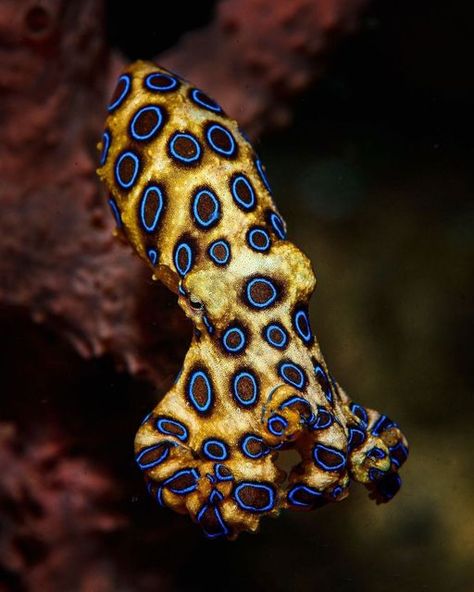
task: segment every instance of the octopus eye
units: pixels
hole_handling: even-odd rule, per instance
[[[204,307],[202,302],[192,295],[189,295],[189,302],[191,306],[193,309],[198,311],[203,310]]]

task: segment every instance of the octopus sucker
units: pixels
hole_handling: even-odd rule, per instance
[[[109,203],[120,231],[151,270],[151,274],[177,294],[178,303],[195,326],[192,340],[176,383],[139,427],[135,442],[136,462],[144,474],[148,490],[158,504],[191,516],[207,537],[235,539],[242,531],[256,532],[262,516],[277,516],[281,509],[310,510],[347,497],[351,480],[363,483],[376,503],[390,501],[402,484],[398,472],[408,455],[408,444],[397,424],[384,415],[352,401],[330,374],[310,325],[308,304],[316,282],[310,260],[286,238],[286,225],[274,204],[264,166],[247,139],[242,136],[237,123],[228,117],[216,101],[175,74],[150,62],[139,61],[131,65],[120,77],[111,101],[101,143],[98,174],[109,190]],[[300,459],[286,478],[276,463],[279,451],[294,449]]]

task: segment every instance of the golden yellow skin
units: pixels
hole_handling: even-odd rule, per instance
[[[377,501],[388,501],[400,487],[397,471],[408,455],[406,441],[394,422],[376,412],[353,403],[331,378],[309,324],[307,305],[316,283],[309,259],[285,237],[285,225],[276,211],[262,167],[250,143],[241,135],[236,122],[228,118],[215,102],[177,76],[149,62],[136,62],[122,75],[112,100],[101,145],[101,167],[97,172],[112,194],[110,202],[119,226],[142,259],[151,267],[153,274],[178,295],[178,302],[196,329],[177,382],[141,425],[135,440],[136,458],[146,477],[150,493],[162,504],[191,515],[209,537],[235,538],[242,530],[255,531],[262,515],[276,515],[281,508],[310,509],[347,497],[350,478],[366,484]],[[287,478],[275,463],[280,449],[295,448],[302,459]]]

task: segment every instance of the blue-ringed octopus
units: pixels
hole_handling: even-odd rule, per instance
[[[109,106],[105,130],[101,142],[99,175],[110,191],[109,203],[119,228],[156,278],[177,294],[178,303],[194,325],[192,340],[177,381],[141,425],[135,439],[136,462],[144,474],[149,493],[159,504],[191,516],[209,538],[236,538],[241,531],[256,531],[262,516],[276,516],[281,509],[310,510],[347,497],[351,479],[364,484],[377,502],[389,501],[400,489],[399,469],[408,456],[407,443],[397,424],[386,416],[352,401],[330,374],[310,325],[308,303],[316,282],[310,260],[286,238],[286,226],[273,201],[265,169],[247,138],[214,100],[182,78],[150,62],[136,61],[121,75]],[[287,475],[275,463],[281,450],[295,449],[300,460]]]

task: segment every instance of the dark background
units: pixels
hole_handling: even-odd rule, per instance
[[[116,372],[110,359],[85,363],[44,329],[23,326],[10,315],[1,322],[10,339],[2,352],[4,381],[27,394],[35,373],[40,374],[41,352],[61,349],[62,362],[54,369],[72,397],[62,401],[72,434],[107,429],[107,424],[129,418],[122,450],[94,450],[95,456],[118,472],[131,473],[130,491],[118,492],[119,502],[131,518],[131,526],[109,540],[110,555],[130,563],[130,571],[146,574],[134,584],[117,582],[117,590],[162,589],[151,582],[160,581],[165,590],[289,590],[368,591],[431,590],[468,592],[474,575],[473,387],[471,350],[474,235],[473,179],[474,85],[471,56],[474,49],[474,11],[469,3],[378,1],[371,5],[358,32],[334,51],[322,80],[294,103],[294,121],[288,129],[266,135],[259,142],[277,204],[288,223],[290,238],[312,258],[319,283],[311,304],[313,325],[331,369],[352,397],[397,419],[409,439],[412,454],[402,471],[404,486],[389,505],[376,506],[356,487],[347,501],[312,513],[284,514],[277,520],[264,520],[258,536],[244,535],[234,543],[205,541],[191,521],[151,505],[128,451],[136,425],[148,406],[151,388]],[[173,44],[183,32],[206,22],[212,14],[212,2],[166,5],[166,17],[162,3],[133,2],[133,11],[108,2],[110,41],[131,58],[150,58]],[[40,405],[36,392],[31,410],[40,422],[51,401]],[[20,411],[11,399],[2,416],[13,417]],[[21,332],[38,332],[25,351]],[[72,378],[64,380],[65,366]],[[93,437],[84,446],[94,447]],[[81,402],[73,395],[81,391]]]

